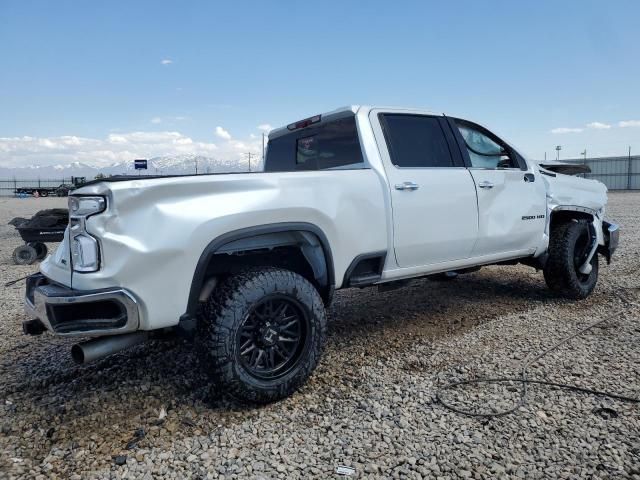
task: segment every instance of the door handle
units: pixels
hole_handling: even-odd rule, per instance
[[[524,181],[528,183],[529,182],[533,182],[535,181],[535,177],[533,173],[525,173],[524,176]]]
[[[403,183],[395,185],[395,189],[398,190],[406,190],[413,191],[418,189],[419,185],[413,182],[403,182]]]
[[[494,184],[488,181],[483,181],[478,184],[478,187],[485,189],[490,189],[494,187]]]

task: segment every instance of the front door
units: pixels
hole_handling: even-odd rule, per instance
[[[459,138],[468,157],[469,169],[477,190],[479,221],[478,240],[472,252],[473,257],[498,254],[507,258],[518,252],[533,252],[540,244],[545,230],[546,204],[546,192],[543,183],[515,150],[489,131],[475,124],[462,120],[452,120],[450,124],[460,132]]]
[[[373,111],[371,120],[374,124],[378,122],[384,137],[380,148],[390,188],[392,206],[394,250],[398,266],[404,268],[430,265],[469,257],[477,238],[478,222],[476,195],[473,178],[465,167],[453,133],[444,117],[401,113],[380,113]]]

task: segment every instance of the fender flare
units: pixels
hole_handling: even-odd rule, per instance
[[[192,280],[188,299],[186,312],[180,318],[180,323],[194,321],[197,312],[198,302],[201,287],[204,283],[207,268],[213,256],[219,252],[225,245],[235,242],[266,234],[289,232],[305,232],[313,235],[318,239],[323,251],[326,268],[327,286],[329,294],[333,292],[335,285],[334,266],[332,253],[328,239],[322,230],[316,225],[305,222],[283,222],[272,224],[268,224],[239,229],[221,235],[210,242],[202,252],[197,263]]]
[[[586,216],[590,216],[589,222],[594,228],[598,245],[604,245],[605,243],[604,235],[602,225],[603,227],[603,221],[599,214],[596,210],[587,207],[572,205],[558,205],[551,209],[549,217],[549,226],[551,222],[553,214],[561,212],[576,213]]]

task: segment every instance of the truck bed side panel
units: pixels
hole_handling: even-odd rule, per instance
[[[332,250],[336,287],[340,287],[345,272],[351,261],[359,254],[387,250],[387,229],[382,187],[378,174],[373,169],[358,169],[279,173],[269,173],[171,178],[93,185],[82,190],[83,194],[96,193],[107,194],[109,207],[105,213],[87,219],[87,228],[101,243],[102,267],[99,272],[88,274],[74,273],[72,282],[75,289],[93,289],[118,286],[126,287],[138,298],[141,308],[141,329],[152,329],[175,325],[186,310],[191,283],[200,254],[210,242],[223,234],[245,228],[284,222],[304,222],[314,224],[324,232]]]

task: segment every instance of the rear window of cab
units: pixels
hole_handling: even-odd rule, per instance
[[[264,171],[285,171],[318,170],[337,168],[363,168],[364,164],[354,116],[344,118],[325,122],[318,125],[298,130],[270,140],[268,144]]]

